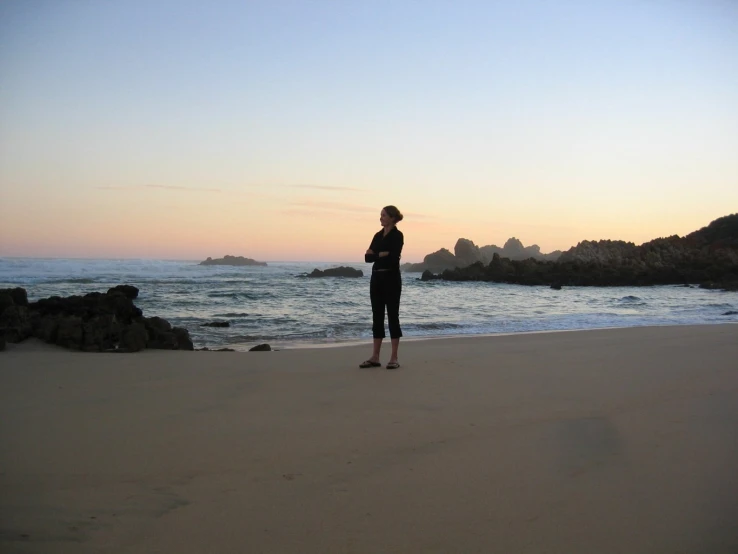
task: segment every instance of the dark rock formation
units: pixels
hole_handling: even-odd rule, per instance
[[[549,254],[542,254],[538,245],[524,247],[519,239],[512,237],[505,244],[503,248],[493,245],[478,247],[470,239],[460,238],[455,245],[453,255],[448,249],[442,249],[426,256],[421,264],[403,264],[402,270],[409,272],[422,272],[428,270],[432,272],[441,272],[446,269],[463,268],[478,262],[488,264],[495,254],[513,260],[523,260],[531,257],[540,260],[555,260],[561,255],[561,251],[555,251]]]
[[[230,322],[226,321],[213,321],[215,322],[210,322],[202,324],[201,326],[206,327],[212,327],[221,328],[230,327]]]
[[[249,349],[249,351],[270,351],[272,350],[269,344],[263,343],[265,344],[260,344]]]
[[[738,290],[738,213],[715,220],[707,227],[681,238],[677,236],[656,239],[638,246],[624,241],[585,241],[561,255],[558,261],[541,261],[533,259],[513,260],[494,254],[488,266],[480,261],[463,268],[448,269],[441,272],[441,279],[457,281],[476,280],[530,285],[583,286],[634,286],[699,283],[701,287],[728,290]]]
[[[129,285],[118,285],[107,290],[107,294],[112,294],[118,292],[122,294],[126,297],[130,299],[136,299],[138,296],[139,290],[137,287]]]
[[[427,281],[432,280],[441,279],[441,276],[433,273],[429,270],[425,270],[422,274],[420,280],[423,281]]]
[[[305,274],[305,276],[310,278],[329,277],[348,277],[355,278],[363,276],[363,271],[347,266],[341,266],[334,268],[330,268],[322,271],[315,268],[310,274]]]
[[[209,257],[198,265],[214,265],[237,266],[267,266],[267,262],[261,262],[240,256],[235,256],[227,255],[222,258],[216,259]]]
[[[194,350],[199,351],[204,351],[221,352],[225,352],[225,351],[229,352],[233,352],[236,350],[231,348],[227,348],[211,349],[207,347],[202,347]]]
[[[728,311],[722,314],[723,316],[738,315],[738,311]]]
[[[715,290],[732,291],[738,291],[738,280],[734,276],[729,279],[724,280],[716,282],[711,281],[700,283],[699,287],[705,289]]]
[[[32,336],[50,343],[77,350],[97,352],[102,351],[124,351],[133,352],[148,348],[158,348],[192,350],[193,344],[186,329],[172,327],[167,321],[157,317],[146,318],[132,300],[139,294],[135,287],[125,285],[112,288],[106,293],[93,292],[82,296],[52,297],[28,303],[25,289],[10,289],[0,290],[0,307],[4,307],[0,313],[0,332],[10,342],[19,342]],[[7,298],[18,301],[8,305]]]
[[[422,263],[418,264],[402,264],[402,271],[413,272],[421,272],[428,270],[432,272],[437,272],[442,271],[447,268],[452,268],[458,265],[455,255],[445,248],[443,248],[435,252],[427,255],[426,255]]]
[[[459,238],[454,248],[454,254],[455,260],[459,267],[464,267],[482,260],[482,255],[478,246],[475,245],[473,241],[463,238]]]

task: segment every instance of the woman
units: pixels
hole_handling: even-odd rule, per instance
[[[399,308],[402,284],[400,270],[400,259],[404,241],[403,233],[395,226],[404,217],[395,206],[387,206],[381,210],[380,218],[381,230],[375,234],[369,248],[365,254],[365,261],[373,264],[370,286],[370,294],[373,318],[373,354],[369,359],[360,364],[360,368],[381,367],[379,360],[382,342],[385,337],[384,318],[386,308],[392,348],[391,357],[385,369],[399,369],[398,354],[399,341],[402,336],[399,320]]]

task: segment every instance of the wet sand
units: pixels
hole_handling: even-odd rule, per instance
[[[74,353],[30,341],[0,354],[0,552],[7,553],[446,553],[738,553],[738,324],[628,329],[407,341],[401,345],[400,371],[356,368],[369,355],[370,346],[236,353],[148,351],[131,355]]]

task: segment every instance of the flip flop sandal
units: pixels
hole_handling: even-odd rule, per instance
[[[381,367],[382,364],[378,362],[374,362],[370,360],[367,360],[358,365],[361,369],[362,368]]]
[[[401,365],[397,362],[391,362],[386,365],[386,369],[390,370],[399,368],[400,366]]]

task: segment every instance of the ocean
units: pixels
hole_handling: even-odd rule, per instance
[[[68,259],[0,258],[0,288],[24,287],[31,302],[46,297],[102,292],[121,283],[139,287],[139,298],[134,301],[147,317],[158,316],[187,329],[196,347],[247,349],[264,342],[278,349],[335,345],[371,341],[371,312],[369,298],[370,265],[362,262],[269,262],[267,267],[200,266],[198,261],[179,261],[136,259]],[[405,338],[419,338],[662,325],[711,324],[738,321],[738,314],[724,315],[738,310],[738,292],[726,292],[679,286],[627,287],[567,287],[558,291],[547,288],[477,282],[419,281],[420,273],[404,273],[400,318]],[[301,276],[315,269],[325,269],[342,265],[364,270],[363,278],[308,278]],[[217,328],[201,326],[212,321],[229,321],[231,327]]]

